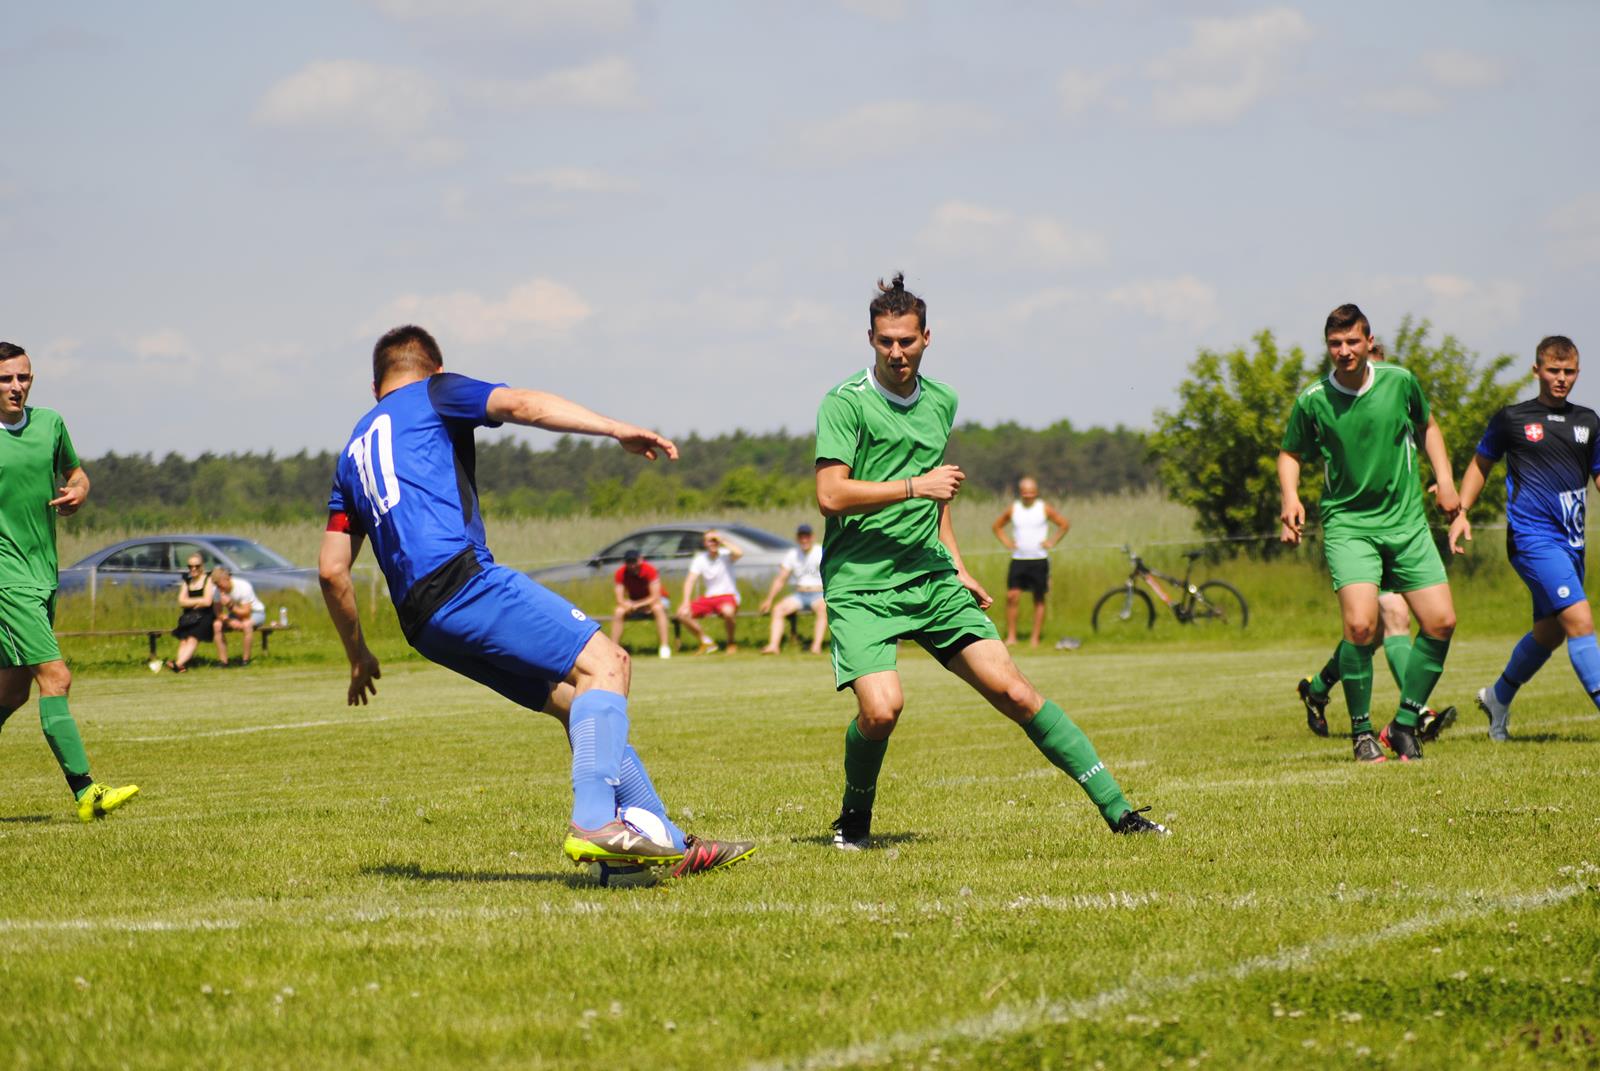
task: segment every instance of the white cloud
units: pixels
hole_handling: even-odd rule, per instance
[[[576,291],[552,280],[538,277],[515,285],[500,299],[465,290],[439,294],[410,294],[397,297],[367,321],[359,331],[362,337],[378,334],[400,323],[419,323],[444,339],[469,344],[494,342],[528,333],[566,331],[591,316],[592,309]]]
[[[1437,85],[1452,89],[1472,89],[1493,88],[1504,83],[1506,75],[1505,64],[1486,56],[1458,49],[1441,49],[1424,53],[1422,57],[1423,68]]]
[[[369,0],[383,14],[401,21],[442,20],[456,27],[480,23],[532,32],[572,29],[600,32],[614,32],[632,27],[636,19],[636,6],[632,0]]]
[[[1105,258],[1106,242],[1098,233],[1077,230],[1058,218],[1044,215],[1026,216],[966,201],[950,200],[938,205],[918,238],[933,252],[952,258],[972,258],[1022,266],[1071,267],[1097,263]]]
[[[553,71],[532,79],[514,80],[483,80],[469,87],[468,96],[481,105],[513,110],[562,107],[613,110],[634,108],[643,103],[639,90],[638,75],[630,61],[622,57],[612,56],[574,67]]]
[[[1285,63],[1296,49],[1313,36],[1311,25],[1302,13],[1287,7],[1272,7],[1242,16],[1193,19],[1189,43],[1153,60],[1146,69],[1155,82],[1153,100],[1156,116],[1174,123],[1225,123],[1239,118],[1275,89]]]
[[[415,70],[354,60],[316,61],[274,84],[260,99],[253,117],[258,124],[287,129],[311,130],[340,134],[354,133],[403,147],[411,158],[423,162],[444,162],[454,158],[460,150],[449,140],[430,133],[433,126],[446,110],[443,96],[430,78]]]
[[[1173,278],[1139,280],[1110,290],[1105,297],[1109,303],[1172,324],[1204,328],[1217,322],[1219,315],[1216,288],[1191,275],[1184,275]]]
[[[509,181],[516,185],[526,186],[558,194],[619,194],[637,192],[639,185],[635,180],[598,170],[578,167],[562,167],[546,169],[523,175],[513,176]]]
[[[1110,74],[1069,68],[1061,74],[1057,81],[1057,94],[1062,112],[1068,116],[1081,115],[1104,99],[1111,80]]]
[[[1564,265],[1577,265],[1600,263],[1600,189],[1576,197],[1558,206],[1545,219],[1543,229],[1548,235],[1550,253],[1557,262]]]
[[[799,124],[778,149],[785,161],[798,157],[840,162],[900,155],[992,132],[999,125],[993,116],[969,105],[946,105],[914,100],[896,100],[864,104],[833,118]]]
[[[186,359],[194,356],[195,351],[186,336],[176,328],[164,328],[140,336],[133,340],[132,348],[137,356],[147,359],[175,358]]]
[[[1522,285],[1510,279],[1477,280],[1449,273],[1436,273],[1417,276],[1380,276],[1358,286],[1355,292],[1372,295],[1371,305],[1382,305],[1430,319],[1440,330],[1468,340],[1496,333],[1516,323],[1521,315],[1525,293]]]

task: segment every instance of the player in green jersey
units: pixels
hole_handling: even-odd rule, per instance
[[[943,463],[958,400],[949,386],[919,374],[922,357],[930,340],[924,301],[906,290],[899,274],[870,304],[868,329],[875,362],[828,392],[819,409],[815,456],[817,500],[827,522],[822,570],[832,636],[832,659],[837,688],[854,690],[859,710],[845,732],[845,787],[841,814],[834,824],[834,844],[843,849],[860,849],[868,841],[877,780],[891,734],[905,704],[895,660],[898,640],[911,638],[1017,724],[1048,759],[1079,782],[1115,833],[1168,832],[1133,809],[1087,738],[1058,705],[1043,698],[1017,668],[985,611],[993,600],[963,565],[948,511],[965,477],[958,466]]]
[[[1438,484],[1441,504],[1458,503],[1446,447],[1416,379],[1401,366],[1369,361],[1372,338],[1368,320],[1358,307],[1349,303],[1332,311],[1325,322],[1325,340],[1333,371],[1303,390],[1294,403],[1278,457],[1283,542],[1299,544],[1306,513],[1297,493],[1302,459],[1310,454],[1322,463],[1326,482],[1320,508],[1326,558],[1340,605],[1344,631],[1338,662],[1351,721],[1354,752],[1357,761],[1384,761],[1380,740],[1406,762],[1422,758],[1417,724],[1442,670],[1456,618],[1444,569],[1427,524],[1415,465],[1416,441],[1420,438]],[[1370,719],[1372,656],[1376,646],[1380,588],[1403,594],[1420,628],[1404,667],[1399,708],[1390,723],[1374,738]]]
[[[33,681],[39,683],[41,724],[47,740],[76,799],[78,817],[87,823],[123,805],[140,791],[137,785],[110,788],[93,781],[85,751],[67,702],[72,676],[63,660],[53,632],[58,567],[54,516],[74,513],[88,496],[89,482],[58,412],[26,405],[34,381],[30,358],[21,347],[0,341],[0,728],[15,710],[26,704]]]

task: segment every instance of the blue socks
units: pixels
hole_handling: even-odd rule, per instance
[[[635,750],[630,745],[625,747],[621,762],[621,782],[616,793],[618,807],[641,807],[661,818],[671,838],[672,847],[681,851],[686,846],[683,832],[668,818],[664,804],[657,793]]]
[[[1552,652],[1537,643],[1531,631],[1518,641],[1502,674],[1493,686],[1495,696],[1500,703],[1509,706],[1518,691],[1547,661]],[[1577,655],[1573,654],[1573,661],[1577,665]]]
[[[572,779],[574,794],[572,822],[583,829],[596,829],[614,820],[617,812],[623,753],[627,746],[627,698],[618,693],[592,689],[578,696],[573,702],[568,717],[568,728],[572,751]]]
[[[1585,636],[1568,638],[1567,645],[1569,657],[1584,689],[1598,708],[1600,708],[1600,647],[1594,634]]]

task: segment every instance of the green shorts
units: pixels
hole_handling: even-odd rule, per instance
[[[1377,584],[1381,591],[1403,593],[1438,585],[1447,582],[1445,570],[1431,533],[1425,525],[1420,524],[1408,531],[1395,533],[1367,533],[1328,528],[1324,532],[1324,548],[1334,590],[1356,583]]]
[[[866,591],[829,591],[826,595],[836,686],[840,691],[860,676],[897,669],[897,642],[903,638],[913,639],[943,664],[973,641],[1000,638],[997,629],[953,571],[922,576],[894,588]]]
[[[35,589],[4,587],[0,589],[0,668],[33,666],[61,660],[62,656],[53,629],[56,599],[56,592]]]

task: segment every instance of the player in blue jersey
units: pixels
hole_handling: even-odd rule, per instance
[[[754,843],[709,841],[685,834],[672,823],[628,737],[627,697],[631,659],[580,610],[519,572],[495,564],[486,542],[475,482],[474,428],[512,423],[563,432],[607,436],[647,459],[678,457],[676,445],[653,431],[613,420],[552,394],[488,383],[444,371],[439,346],[425,329],[407,324],[380,338],[373,353],[373,391],[378,403],[358,422],[336,466],[319,565],[323,594],[350,661],[349,704],[366,704],[381,668],[363,638],[350,571],[363,542],[369,542],[387,581],[405,638],[425,657],[481,683],[526,708],[548,712],[564,723],[571,743],[574,807],[563,849],[574,862],[673,864],[677,876],[725,867],[750,856]],[[655,842],[620,817],[626,807],[641,807],[661,818],[671,843]]]
[[[1584,592],[1586,484],[1600,477],[1600,418],[1594,410],[1571,403],[1567,398],[1579,375],[1579,351],[1565,336],[1548,336],[1538,344],[1533,371],[1540,385],[1537,398],[1504,407],[1491,419],[1461,484],[1463,513],[1451,527],[1452,549],[1459,542],[1466,509],[1475,502],[1495,463],[1504,456],[1507,462],[1507,548],[1510,561],[1532,595],[1534,625],[1517,643],[1499,680],[1477,692],[1477,702],[1488,717],[1491,740],[1507,741],[1510,706],[1517,692],[1564,642],[1578,678],[1596,706],[1600,708],[1600,656],[1591,609]]]

